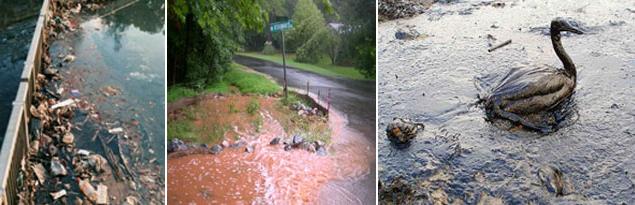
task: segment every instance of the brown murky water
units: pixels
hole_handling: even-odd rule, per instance
[[[233,130],[251,145],[255,147],[254,151],[250,153],[245,152],[245,147],[235,148],[227,148],[218,155],[204,154],[199,154],[170,158],[168,165],[168,204],[313,204],[318,203],[319,196],[325,192],[321,188],[332,180],[350,180],[369,173],[368,160],[363,153],[371,146],[364,146],[359,144],[363,139],[362,135],[346,129],[346,119],[332,110],[329,121],[332,132],[332,145],[328,148],[329,156],[322,156],[299,149],[284,152],[283,145],[268,145],[273,138],[281,136],[287,136],[282,126],[267,109],[261,109],[260,114],[263,120],[263,126],[259,133],[254,133],[233,128]],[[326,192],[342,196],[350,195],[343,190],[333,187],[326,190]],[[350,197],[343,198],[355,203],[355,198]],[[204,105],[213,105],[206,102],[200,102]]]

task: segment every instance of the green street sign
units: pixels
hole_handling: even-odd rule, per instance
[[[290,29],[288,28],[292,28],[292,21],[288,20],[290,21],[278,22],[272,23],[270,26],[270,30],[273,32],[275,32]]]

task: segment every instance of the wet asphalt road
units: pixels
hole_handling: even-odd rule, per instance
[[[333,77],[324,76],[309,72],[287,67],[287,78],[288,86],[298,89],[305,90],[307,81],[309,81],[310,87],[310,92],[315,93],[320,92],[320,100],[326,100],[325,95],[330,90],[331,107],[343,113],[348,120],[348,127],[361,132],[371,145],[375,145],[375,110],[376,95],[375,92],[375,81],[365,80],[355,80]],[[353,195],[364,204],[370,204],[375,203],[375,175],[376,171],[375,162],[375,151],[369,152],[370,164],[370,174],[359,179],[351,181],[336,181],[328,185],[330,189],[337,187],[336,189],[344,189],[347,194]],[[282,65],[248,57],[240,56],[235,56],[234,61],[262,73],[264,73],[272,77],[281,85],[283,84],[283,72]],[[326,203],[343,203],[331,198],[338,196],[327,196],[332,199],[320,200]]]
[[[353,80],[348,79],[323,76],[309,72],[287,67],[287,78],[288,86],[303,90],[306,90],[306,83],[309,82],[310,86],[310,92],[315,93],[320,92],[320,99],[325,101],[329,88],[331,91],[331,105],[337,110],[344,112],[348,118],[349,122],[349,126],[361,132],[370,140],[374,143],[375,107],[375,81]],[[234,59],[237,63],[247,66],[257,71],[272,76],[281,86],[283,83],[283,70],[282,65],[243,56],[235,56]]]

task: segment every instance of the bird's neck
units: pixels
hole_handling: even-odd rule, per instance
[[[573,62],[569,56],[566,52],[560,41],[561,37],[559,31],[551,31],[551,38],[555,53],[557,54],[558,58],[562,61],[564,68],[566,72],[569,76],[576,77],[577,73],[576,68]]]

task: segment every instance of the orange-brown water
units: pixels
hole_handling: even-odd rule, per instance
[[[317,203],[320,191],[329,180],[352,180],[369,172],[368,161],[366,152],[374,147],[365,141],[361,135],[346,128],[347,120],[335,112],[331,111],[329,119],[329,125],[332,130],[332,143],[328,148],[329,156],[322,156],[299,149],[284,152],[283,145],[269,145],[270,140],[278,136],[286,136],[283,127],[271,116],[267,110],[261,110],[260,114],[263,118],[263,127],[259,133],[253,134],[248,131],[232,130],[237,132],[247,140],[249,145],[256,145],[252,153],[245,153],[245,147],[237,148],[227,148],[218,155],[200,154],[168,159],[168,204],[313,204]]]

